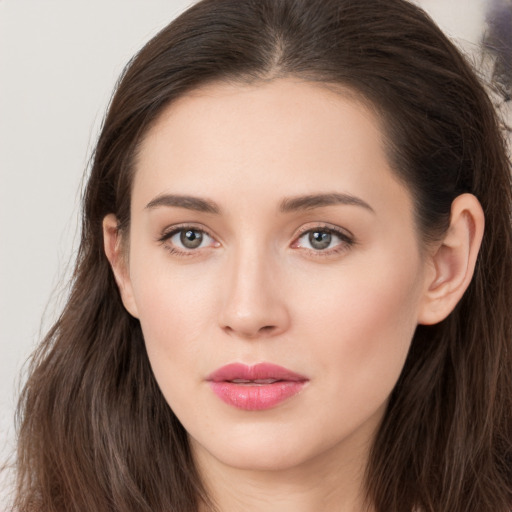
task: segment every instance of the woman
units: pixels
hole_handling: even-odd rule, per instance
[[[259,0],[202,0],[151,40],[128,66],[114,95],[99,139],[85,195],[81,244],[71,294],[66,308],[37,353],[20,404],[18,510],[81,511],[337,510],[390,512],[509,511],[512,505],[511,352],[511,196],[509,164],[492,105],[464,59],[422,11],[403,0]]]

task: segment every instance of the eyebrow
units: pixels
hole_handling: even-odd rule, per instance
[[[325,194],[316,194],[287,198],[282,201],[280,205],[280,211],[285,213],[300,210],[306,210],[335,205],[347,205],[363,207],[373,213],[375,213],[374,209],[367,203],[363,200],[350,194],[342,193],[327,193]]]
[[[286,198],[281,201],[279,209],[281,213],[313,209],[327,206],[338,205],[349,205],[362,207],[374,213],[376,213],[371,206],[363,200],[350,194],[342,193],[324,193],[322,194],[315,194]],[[221,208],[213,201],[193,196],[170,194],[164,194],[158,196],[146,205],[145,209],[153,209],[159,207],[178,207],[196,211],[214,214],[220,214]]]
[[[163,206],[170,207],[178,207],[201,212],[216,214],[220,214],[220,209],[218,205],[212,201],[192,196],[182,195],[167,194],[158,196],[147,204],[145,208],[148,209],[152,209]]]

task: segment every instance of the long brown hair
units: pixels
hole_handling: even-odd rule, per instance
[[[65,309],[36,352],[19,405],[18,480],[15,510],[45,512],[194,512],[207,498],[193,463],[185,431],[162,396],[150,368],[139,323],[125,311],[103,249],[102,219],[111,212],[119,218],[121,230],[129,230],[133,161],[142,138],[168,103],[198,86],[210,81],[256,82],[282,76],[296,76],[310,81],[344,85],[372,104],[385,126],[389,159],[397,175],[406,183],[414,197],[418,229],[426,240],[440,235],[448,227],[451,201],[463,191],[475,194],[484,208],[487,227],[473,281],[455,311],[438,325],[418,327],[405,365],[372,448],[366,478],[368,499],[378,512],[511,512],[512,500],[512,264],[510,164],[495,113],[485,91],[462,56],[422,10],[403,0],[203,0],[189,9],[153,38],[128,65],[119,83],[102,128],[84,198],[82,236],[70,295]]]

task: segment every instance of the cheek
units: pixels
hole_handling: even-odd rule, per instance
[[[400,374],[417,324],[417,308],[419,303],[420,289],[416,271],[411,265],[389,267],[384,263],[380,272],[374,265],[373,271],[353,269],[342,276],[327,296],[319,292],[304,298],[302,329],[307,332],[307,339],[316,341],[308,347],[312,360],[318,362],[317,374],[328,375],[327,385],[341,391],[344,402],[354,407],[374,406],[387,398]],[[326,392],[322,396],[337,404],[340,396]]]
[[[169,264],[168,257],[162,248],[162,254],[155,258],[154,254],[134,254],[131,265],[134,270],[131,276],[133,291],[149,358],[158,381],[170,379],[178,372],[184,372],[186,366],[191,366],[199,360],[204,343],[211,335],[214,322],[213,300],[212,291],[217,289],[209,274],[216,274],[206,272],[200,276],[185,266],[174,268]]]
[[[142,286],[136,287],[134,295],[138,306],[142,326],[149,336],[148,340],[166,340],[170,342],[177,338],[176,334],[180,334],[179,339],[192,339],[197,338],[202,330],[205,319],[210,317],[210,306],[207,295],[202,286],[191,282],[181,283],[179,279],[168,279],[162,276],[152,283],[148,281]]]

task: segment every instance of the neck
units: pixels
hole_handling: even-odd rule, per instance
[[[372,508],[364,505],[364,479],[365,465],[368,455],[368,446],[360,446],[358,450],[341,455],[342,447],[338,450],[333,450],[290,468],[270,469],[251,469],[228,466],[196,446],[193,450],[196,461],[206,488],[215,506],[213,510],[204,506],[200,512],[265,512],[352,512],[371,512]]]

